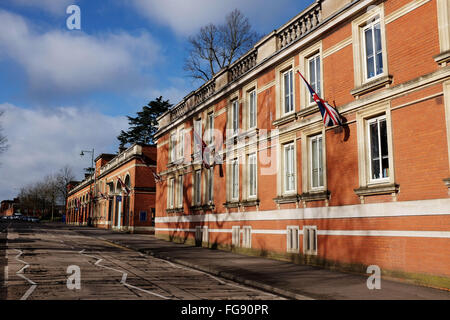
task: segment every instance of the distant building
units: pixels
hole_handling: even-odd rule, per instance
[[[66,224],[87,225],[89,221],[95,227],[135,232],[153,232],[155,209],[155,196],[156,190],[152,171],[156,171],[156,146],[135,144],[116,155],[112,154],[101,154],[95,160],[95,175],[88,176],[85,180],[77,184],[73,183],[68,184],[69,192],[67,201]]]
[[[13,200],[5,200],[1,201],[0,206],[0,216],[11,216],[15,213],[19,211],[19,200],[20,199],[16,198]]]
[[[279,257],[316,265],[337,266],[365,272],[365,266],[377,265],[387,274],[396,274],[447,287],[450,273],[450,0],[317,0],[287,23],[263,38],[248,52],[159,117],[159,130],[156,135],[158,152],[158,174],[163,181],[157,184],[156,223],[155,234],[162,238]],[[346,121],[344,127],[325,128],[320,111],[297,72],[302,73],[320,97],[335,105]]]

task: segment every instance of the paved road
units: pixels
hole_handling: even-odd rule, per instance
[[[131,250],[90,236],[64,226],[18,222],[7,223],[3,222],[0,226],[0,281],[0,299],[17,300],[56,300],[103,299],[126,300],[131,299],[160,300],[237,299],[265,300],[282,299],[278,296],[215,277],[211,275]],[[81,289],[68,290],[67,280],[73,273],[67,274],[68,266],[76,266],[80,268],[81,276]]]

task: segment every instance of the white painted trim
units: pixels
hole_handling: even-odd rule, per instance
[[[351,205],[345,206],[336,206],[312,208],[306,208],[245,212],[222,213],[216,214],[196,215],[161,217],[156,217],[156,223],[170,223],[209,222],[215,222],[256,221],[291,220],[320,219],[366,218],[383,217],[427,216],[442,215],[450,215],[450,198],[448,199],[441,199],[393,202]]]
[[[390,23],[403,16],[423,5],[429,2],[431,0],[414,0],[399,9],[391,13],[387,16],[386,15],[385,22],[386,24]]]
[[[409,237],[444,238],[450,238],[450,231],[415,231],[393,230],[317,230],[317,235],[326,236],[364,236],[387,237]],[[258,230],[252,229],[251,234],[262,234],[285,235],[287,234],[287,230]],[[155,231],[164,231],[191,232],[195,233],[197,229],[171,228],[155,228]],[[232,229],[210,229],[209,232],[222,233],[232,233]],[[303,235],[303,230],[299,229],[299,235]]]

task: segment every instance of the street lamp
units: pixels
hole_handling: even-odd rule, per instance
[[[91,175],[93,172],[94,176],[94,180],[92,184],[90,184],[90,189],[89,187],[90,192],[89,196],[90,200],[89,213],[88,221],[88,225],[90,225],[92,217],[93,205],[93,196],[92,187],[94,184],[94,194],[95,192],[95,187],[96,177],[94,165],[94,149],[90,150],[82,150],[80,154],[81,158],[82,157],[86,154],[84,153],[91,153]]]

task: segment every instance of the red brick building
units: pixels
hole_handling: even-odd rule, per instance
[[[15,213],[18,212],[19,202],[17,198],[13,200],[5,200],[1,201],[0,206],[0,216],[11,216]]]
[[[263,38],[247,53],[188,96],[159,118],[159,130],[157,134],[158,172],[164,181],[157,183],[156,236],[181,241],[197,241],[208,245],[314,264],[364,271],[367,265],[379,265],[384,273],[420,280],[436,286],[449,287],[450,267],[450,27],[450,0],[318,0],[285,24]],[[322,98],[335,105],[345,121],[344,127],[325,128],[317,106],[296,71],[303,74]],[[211,151],[206,161],[215,161],[209,170],[202,162],[200,144],[194,138],[194,132],[201,136]]]
[[[95,175],[88,176],[85,180],[74,186],[69,186],[70,190],[67,202],[67,211],[66,224],[87,225],[90,220],[95,227],[136,232],[153,232],[155,209],[155,183],[152,171],[156,171],[156,146],[135,144],[126,150],[116,155],[112,154],[101,154],[95,160]]]

